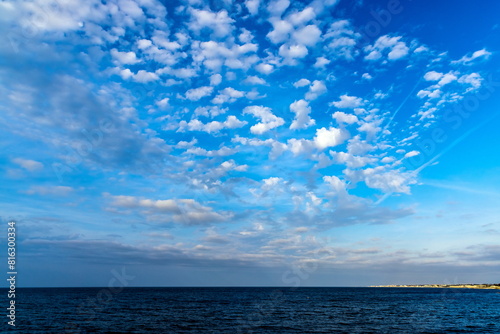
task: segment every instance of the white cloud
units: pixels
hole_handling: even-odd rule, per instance
[[[183,82],[170,78],[165,81],[165,86],[169,87],[172,86],[181,84]]]
[[[418,47],[412,52],[416,53],[419,53],[429,51],[429,49],[425,46],[424,47],[423,45]]]
[[[231,18],[230,18],[226,10],[222,10],[216,13],[212,12],[208,10],[202,10],[190,8],[190,13],[192,18],[188,25],[189,29],[195,33],[199,33],[202,29],[207,28],[212,30],[214,37],[226,37],[230,35],[233,29],[232,23],[235,21]]]
[[[374,78],[368,73],[363,73],[362,78],[368,80],[370,80]]]
[[[290,124],[290,129],[304,129],[309,127],[315,124],[315,120],[311,119],[309,115],[311,111],[311,108],[306,100],[301,99],[290,104],[290,110],[295,113],[295,117],[291,125]]]
[[[284,182],[284,181],[282,178],[278,177],[269,177],[271,178],[264,179],[262,180],[263,184],[261,188],[262,190],[267,191],[274,189],[280,184]]]
[[[311,82],[307,79],[303,78],[299,80],[294,83],[293,86],[297,88],[306,86],[310,84]]]
[[[416,156],[420,154],[420,152],[415,150],[414,150],[412,151],[411,151],[405,154],[404,158],[408,158]]]
[[[219,85],[222,81],[222,77],[221,75],[217,73],[218,74],[212,74],[214,75],[210,76],[210,84],[211,86],[215,86]]]
[[[188,122],[182,120],[179,124],[178,132],[182,132],[186,130],[193,131],[201,131],[209,133],[216,133],[223,129],[233,129],[242,127],[247,124],[247,122],[238,120],[235,116],[232,115],[227,117],[226,121],[222,122],[217,121],[213,121],[205,124],[197,119],[193,119]]]
[[[210,117],[212,118],[218,116],[218,115],[226,113],[228,109],[226,108],[222,108],[218,106],[208,106],[200,107],[202,106],[195,108],[195,112],[194,110],[195,115],[201,115],[206,117]]]
[[[381,162],[384,163],[391,163],[395,161],[396,159],[393,157],[385,157],[381,159]]]
[[[165,50],[159,50],[156,46],[158,46],[169,51],[175,51],[181,48],[181,44],[178,42],[169,40],[168,36],[165,32],[155,31],[154,35],[153,35],[152,39],[155,45],[155,49],[155,53],[162,54],[166,57],[167,53],[163,52]],[[153,50],[149,50],[147,51],[151,51]]]
[[[409,53],[409,49],[404,42],[400,41],[401,36],[394,37],[390,37],[387,35],[379,37],[373,45],[369,45],[364,48],[365,53],[368,53],[365,57],[366,60],[376,60],[381,58],[384,53],[388,52],[387,56],[389,60],[395,60],[400,59],[404,57]]]
[[[168,74],[176,77],[182,79],[187,79],[192,78],[197,76],[197,71],[193,68],[180,68],[172,69],[168,67],[156,71],[156,73],[160,75],[163,74]]]
[[[241,98],[246,94],[242,91],[239,91],[231,87],[225,87],[213,100],[212,98],[212,103],[216,104],[231,103],[235,102],[237,99]]]
[[[228,43],[212,40],[207,42],[195,43],[192,50],[193,57],[198,63],[211,70],[216,72],[220,72],[223,65],[232,69],[241,69],[246,70],[261,59],[254,53],[258,50],[258,45],[253,43],[246,43],[241,45],[235,44],[228,48]]]
[[[318,68],[323,68],[331,62],[331,61],[324,57],[318,57],[316,60],[315,65],[314,63],[313,67]]]
[[[438,72],[434,71],[429,71],[424,75],[424,79],[427,81],[435,81],[439,80],[443,77],[443,73]]]
[[[319,28],[315,25],[308,25],[293,32],[292,36],[296,43],[304,45],[311,47],[315,45],[319,41],[321,36],[321,32]]]
[[[316,17],[316,13],[312,7],[306,7],[301,11],[290,14],[287,18],[287,20],[296,26],[304,25]]]
[[[377,50],[373,50],[367,55],[366,55],[364,59],[367,60],[377,60],[381,58],[382,56],[382,54]]]
[[[247,124],[247,122],[245,121],[241,121],[236,118],[236,116],[230,115],[232,116],[228,116],[225,122],[223,123],[226,128],[234,129],[235,128],[239,128]]]
[[[368,168],[362,171],[362,174],[366,185],[371,188],[375,189],[379,189],[385,193],[403,193],[408,194],[410,193],[410,189],[409,185],[416,183],[415,179],[415,175],[410,173],[406,173],[396,170],[385,170],[384,166],[373,168]]]
[[[374,94],[374,99],[378,99],[379,100],[387,98],[389,95],[388,93],[384,93],[381,91],[379,91]]]
[[[259,77],[255,76],[248,76],[243,82],[243,83],[255,85],[266,85],[267,83],[265,80]]]
[[[241,32],[242,31],[238,37],[239,41],[243,43],[251,43],[254,37],[252,33],[248,30],[244,28],[241,28]]]
[[[378,126],[380,125],[380,120],[376,120],[378,121],[367,122],[363,123],[357,130],[361,132],[366,132],[368,137],[368,138],[372,138],[382,129]]]
[[[307,49],[304,45],[298,44],[291,44],[293,45],[286,44],[282,44],[279,49],[279,53],[282,57],[292,59],[292,60],[298,58],[298,59],[303,58],[308,54],[308,50]]]
[[[323,181],[329,185],[330,187],[334,191],[334,195],[343,198],[347,196],[346,186],[345,181],[344,181],[340,179],[336,176],[323,176]]]
[[[2,20],[18,20],[22,28],[26,29],[30,26],[36,25],[37,33],[60,31],[60,32],[76,30],[80,28],[79,23],[88,19],[94,14],[97,18],[103,15],[97,9],[105,9],[99,6],[94,10],[92,1],[88,5],[69,2],[65,3],[64,6],[57,5],[51,5],[43,1],[35,1],[27,2],[22,6],[16,1],[11,2],[5,1],[1,3]],[[33,17],[29,20],[21,20],[28,15]]]
[[[358,53],[356,46],[358,40],[360,36],[359,34],[355,32],[348,20],[337,20],[332,23],[324,36],[326,48],[329,52],[329,57],[334,59],[341,58],[348,60],[353,60]]]
[[[260,4],[260,0],[246,0],[245,3],[245,5],[247,9],[251,15],[257,15],[259,8]]]
[[[442,92],[439,88],[436,88],[431,91],[432,90],[420,90],[417,94],[418,97],[421,98],[427,97],[431,99],[438,98],[441,96]]]
[[[184,141],[179,141],[175,146],[175,148],[184,149],[190,148],[194,146],[198,141],[196,138],[193,138],[190,142]]]
[[[453,81],[457,80],[457,77],[452,73],[447,73],[441,78],[437,84],[441,87]]]
[[[309,88],[309,90],[306,94],[304,99],[310,100],[314,100],[318,98],[318,96],[319,96],[327,92],[327,89],[323,81],[318,80],[314,80]]]
[[[110,196],[112,201],[110,205],[114,207],[129,209],[137,209],[152,221],[158,221],[162,223],[168,223],[171,221],[186,225],[197,225],[225,221],[231,218],[233,214],[226,212],[215,212],[212,207],[204,206],[193,199],[175,199],[155,200],[130,196]]]
[[[470,56],[464,56],[458,60],[450,62],[453,64],[457,64],[470,65],[474,62],[474,60],[481,58],[484,59],[488,59],[491,54],[493,54],[485,49],[481,49],[481,50],[476,51]]]
[[[122,79],[126,80],[132,77],[134,77],[134,73],[133,73],[128,69],[123,69],[125,70],[120,70],[119,74],[122,78]]]
[[[342,129],[331,127],[327,129],[324,127],[316,130],[316,135],[314,138],[314,142],[317,148],[322,149],[329,147],[333,147],[342,144],[345,140],[349,138],[349,133]]]
[[[245,94],[245,97],[249,100],[255,100],[259,99],[264,98],[268,95],[266,94],[261,95],[256,89],[257,88],[253,88],[253,89]]]
[[[169,98],[165,98],[163,99],[162,99],[158,101],[156,101],[156,105],[162,109],[166,109],[169,105]]]
[[[458,81],[460,83],[465,83],[469,84],[474,88],[479,88],[483,79],[480,74],[476,73],[472,73],[470,74],[464,75],[459,78]]]
[[[136,54],[133,52],[121,52],[116,49],[111,49],[111,54],[114,59],[119,63],[117,64],[124,64],[131,65],[140,62],[140,59],[137,59]]]
[[[360,139],[360,135],[356,135],[356,136],[349,140],[347,147],[349,153],[355,155],[364,155],[368,152],[369,152],[375,149],[375,147],[365,141]]]
[[[139,70],[134,76],[134,80],[141,83],[145,83],[158,80],[159,78],[155,73],[144,71],[146,70]]]
[[[328,46],[329,49],[333,51],[335,58],[344,58],[348,60],[353,60],[357,52],[355,50],[356,43],[357,43],[355,39],[347,37],[341,37],[333,40]]]
[[[318,198],[313,192],[308,192],[307,195],[310,198],[311,202],[314,206],[318,206],[322,204],[322,199]],[[301,227],[303,228],[297,228],[296,231],[300,233],[307,232],[308,229],[305,227]]]
[[[340,97],[340,101],[333,102],[330,104],[338,108],[356,108],[364,104],[361,98],[355,96],[343,95],[341,96]]]
[[[12,160],[15,164],[16,164],[29,171],[32,172],[43,169],[44,165],[38,161],[20,158],[16,158]]]
[[[152,41],[147,39],[142,39],[137,42],[137,44],[139,49],[143,50],[148,48],[152,46]]]
[[[375,159],[370,157],[356,156],[349,153],[344,152],[340,152],[330,151],[331,156],[334,158],[337,163],[341,164],[345,164],[347,168],[355,169],[360,168],[365,166],[369,163],[371,163],[375,161]]]
[[[290,0],[273,0],[271,1],[270,1],[267,7],[268,12],[273,16],[277,17],[281,17],[282,13],[288,8],[290,4]]]
[[[225,161],[220,165],[223,169],[228,170],[242,171],[246,171],[248,169],[248,165],[237,165],[234,160],[230,159],[232,160]]]
[[[294,155],[305,154],[311,154],[311,153],[316,147],[315,143],[311,140],[301,139],[292,138],[287,141],[287,147]]]
[[[232,155],[237,152],[236,151],[227,147],[223,147],[217,150],[212,150],[210,151],[202,148],[196,147],[191,147],[186,150],[186,153],[200,156],[213,157],[221,157],[231,155]]]
[[[336,123],[341,123],[352,124],[358,122],[358,119],[356,115],[348,114],[338,111],[331,116],[338,122]]]
[[[284,120],[283,119],[272,114],[271,109],[267,107],[261,106],[247,106],[243,111],[244,113],[253,115],[255,117],[261,120],[261,122],[254,125],[249,130],[254,134],[262,134],[272,129],[280,126],[284,124]]]
[[[283,152],[287,150],[287,145],[278,141],[271,139],[262,140],[253,138],[251,139],[241,137],[237,135],[230,141],[240,143],[244,145],[257,146],[267,146],[271,147],[271,151],[269,154],[269,159],[275,159],[280,156]]]
[[[120,8],[120,10],[124,12],[129,16],[135,19],[141,18],[144,14],[143,10],[141,8],[137,2],[127,0],[123,0],[119,2]]]
[[[409,49],[404,42],[398,42],[392,49],[388,54],[388,59],[391,60],[396,60],[404,57],[409,53]]]
[[[273,26],[273,30],[268,33],[267,36],[272,43],[277,44],[282,43],[288,40],[290,34],[293,30],[293,25],[288,22],[284,20],[276,19],[271,19],[270,21]]]
[[[263,74],[265,74],[267,75],[273,72],[274,71],[274,67],[272,65],[263,63],[259,63],[255,68],[257,71]]]
[[[213,87],[209,86],[205,86],[201,87],[190,89],[186,92],[185,97],[190,100],[193,101],[197,101],[206,96],[207,96],[211,95],[213,91]]]

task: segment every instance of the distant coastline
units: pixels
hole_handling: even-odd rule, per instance
[[[480,289],[500,289],[500,284],[422,284],[418,285],[383,285],[369,286],[372,287],[376,287],[409,288],[457,288]]]

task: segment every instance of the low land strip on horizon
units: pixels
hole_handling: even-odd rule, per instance
[[[413,287],[420,288],[458,288],[481,289],[500,289],[500,284],[422,284],[418,285],[383,285],[371,286],[374,287],[406,287],[415,288]]]

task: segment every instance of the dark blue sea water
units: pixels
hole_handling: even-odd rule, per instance
[[[5,332],[32,333],[264,333],[500,333],[500,293],[494,290],[401,288],[173,288],[129,288],[118,290],[91,288],[49,288],[45,289],[17,289],[16,331],[8,331],[7,316],[3,319]],[[2,305],[8,305],[3,296]]]

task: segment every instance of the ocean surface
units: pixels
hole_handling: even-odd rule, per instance
[[[111,290],[107,288],[58,288],[18,289],[16,295],[16,329],[11,331],[7,324],[8,318],[4,316],[3,333],[214,333],[500,333],[500,292],[493,290],[411,288],[221,288],[128,288]],[[7,306],[8,300],[4,295],[0,301]]]

